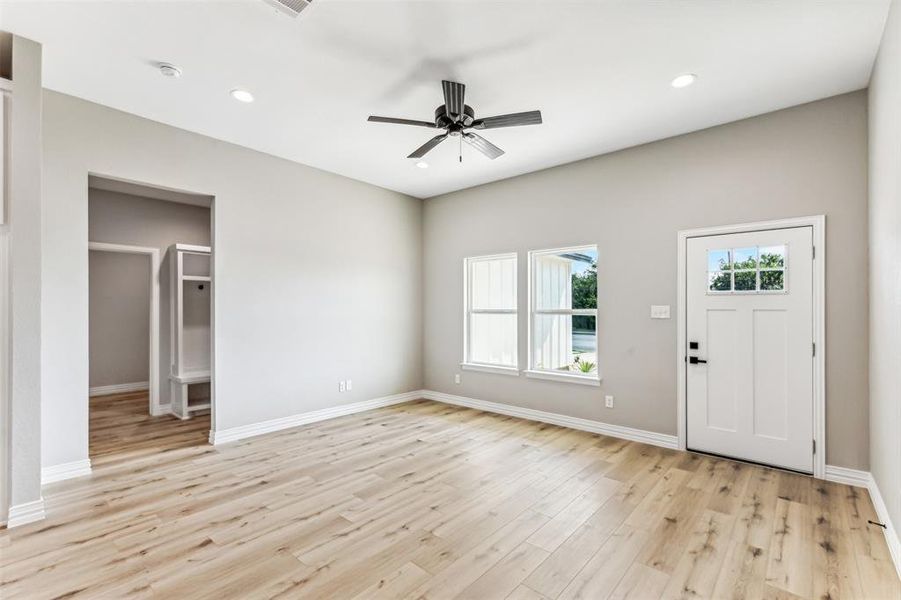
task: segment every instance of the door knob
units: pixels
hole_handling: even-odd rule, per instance
[[[706,364],[708,360],[704,360],[699,358],[695,356],[691,356],[690,358],[689,356],[689,363],[692,364],[697,364],[701,363]]]

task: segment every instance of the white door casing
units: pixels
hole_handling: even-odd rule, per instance
[[[684,356],[708,361],[695,363],[685,362],[687,448],[810,473],[814,473],[814,322],[813,227],[806,226],[771,230],[688,238],[686,245],[686,335]],[[771,247],[785,246],[784,290],[709,291],[710,273],[718,251]],[[762,276],[745,272],[749,282]],[[697,342],[698,349],[690,349],[689,342]],[[733,276],[726,272],[726,281]]]

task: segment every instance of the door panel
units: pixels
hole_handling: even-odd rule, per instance
[[[736,351],[738,315],[735,310],[712,310],[707,312],[707,345],[710,353],[718,356],[715,362],[707,364],[707,413],[706,426],[727,431],[736,431],[738,396],[737,381],[734,375],[737,360]],[[708,400],[714,397],[715,401]]]
[[[788,439],[787,409],[789,400],[788,395],[786,365],[789,361],[787,345],[788,328],[786,323],[787,311],[753,310],[754,329],[753,342],[754,346],[753,385],[754,435],[783,440]]]
[[[697,363],[686,362],[687,407],[687,448],[808,472],[813,471],[813,280],[812,227],[784,229],[693,238],[687,240],[687,342],[697,342],[697,349],[685,348],[685,356],[700,359]]]

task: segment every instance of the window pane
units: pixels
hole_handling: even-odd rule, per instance
[[[759,256],[760,268],[782,268],[785,264],[785,253],[786,247],[782,245],[780,246],[761,247],[759,250]]]
[[[756,279],[757,275],[756,271],[750,271],[746,272],[734,272],[735,291],[756,291]]]
[[[533,329],[533,368],[544,370],[563,371],[579,374],[597,374],[597,342],[596,317],[580,315],[558,315],[538,314],[534,316]]]
[[[737,270],[740,269],[755,269],[757,265],[757,247],[751,248],[741,248],[733,250],[734,264],[733,268]],[[736,282],[736,289],[738,284]]]
[[[515,282],[516,266],[516,258],[511,256],[502,258],[486,260],[472,260],[470,264],[471,274],[470,278],[472,305],[473,309],[516,309],[516,286]]]
[[[725,271],[731,269],[730,250],[710,250],[708,253],[708,271]]]
[[[710,272],[708,275],[708,291],[731,291],[732,287],[731,274],[730,272]]]
[[[516,326],[517,314],[493,314],[478,313],[470,315],[469,346],[469,362],[516,367]]]
[[[760,290],[784,290],[784,273],[781,271],[760,271]]]
[[[592,248],[561,252],[557,254],[539,254],[534,257],[533,269],[534,293],[534,307],[539,310],[562,309],[597,309],[597,250]]]

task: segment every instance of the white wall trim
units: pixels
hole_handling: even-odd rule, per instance
[[[9,508],[8,514],[7,527],[12,528],[24,525],[44,519],[45,515],[43,497],[37,500],[17,505],[14,505]]]
[[[467,363],[460,363],[461,370],[481,372],[514,376],[519,376],[520,372],[517,367],[511,367],[495,365],[487,365],[475,363]]]
[[[108,395],[148,390],[150,387],[150,381],[144,381],[142,382],[137,382],[90,387],[89,390],[89,396],[91,397]]]
[[[448,404],[468,407],[493,413],[516,417],[528,420],[552,424],[560,426],[672,449],[677,449],[677,440],[676,436],[616,425],[554,413],[476,399],[427,390],[423,390],[420,397],[431,400]]]
[[[889,512],[875,479],[868,472],[869,478],[868,490],[879,520],[882,523],[886,526],[883,531],[897,574],[901,579],[901,539],[899,539],[899,533],[892,522]]]
[[[523,372],[527,378],[542,380],[552,381],[599,387],[601,380],[599,372],[596,376],[588,376],[559,372],[544,371],[540,370],[528,369]]]
[[[150,274],[151,292],[149,322],[149,331],[150,335],[149,346],[149,414],[154,415],[160,414],[159,405],[159,386],[160,374],[159,370],[160,304],[160,248],[100,242],[89,241],[89,251],[98,251],[148,255],[151,261]]]
[[[825,378],[826,339],[825,334],[825,274],[826,252],[824,215],[809,216],[722,226],[709,227],[679,231],[677,235],[677,345],[676,358],[677,380],[677,433],[679,449],[686,450],[686,404],[687,398],[685,365],[687,304],[686,291],[686,247],[688,238],[696,237],[810,226],[813,231],[813,241],[816,251],[813,267],[813,327],[814,341],[817,350],[814,359],[813,379],[814,383],[813,433],[817,451],[813,456],[813,476],[822,479],[826,478],[826,439],[825,416],[826,401]]]
[[[875,509],[878,520],[886,526],[883,532],[897,573],[901,578],[901,540],[899,540],[898,530],[894,527],[880,490],[874,478],[870,472],[835,466],[827,465],[825,471],[826,480],[858,487],[862,487],[867,489]]]
[[[367,411],[373,409],[424,398],[422,391],[417,390],[409,392],[343,405],[318,410],[241,426],[216,431],[211,429],[209,440],[211,444],[218,445],[316,422]]]
[[[865,471],[830,465],[825,466],[825,479],[832,482],[840,483],[858,487],[868,488],[872,480],[871,474]]]
[[[79,477],[90,475],[92,471],[90,459],[85,459],[77,461],[41,468],[41,481],[42,485]]]

